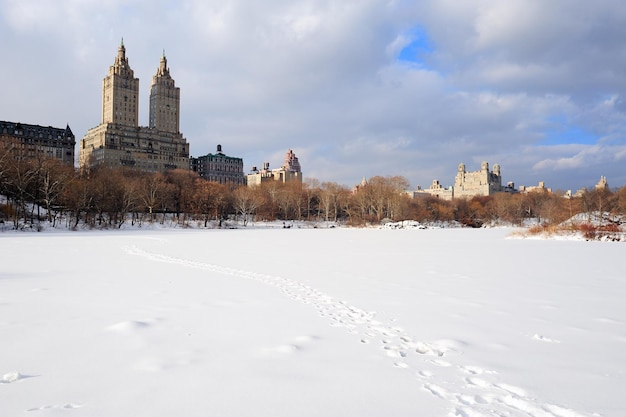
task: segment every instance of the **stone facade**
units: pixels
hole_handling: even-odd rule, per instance
[[[68,124],[65,129],[4,121],[0,121],[0,157],[6,153],[16,160],[35,159],[42,156],[56,159],[73,166],[75,158],[75,137]]]
[[[217,145],[217,150],[215,154],[210,154],[196,158],[190,158],[190,165],[191,169],[199,174],[199,176],[209,181],[216,182],[222,184],[228,184],[234,186],[245,185],[246,179],[243,170],[243,159],[235,157],[228,156],[223,153],[221,145]]]
[[[601,176],[600,180],[599,181],[595,186],[595,189],[598,190],[602,191],[604,190],[608,190],[609,188],[607,180],[605,176]]]
[[[421,197],[425,197],[429,196],[445,200],[452,200],[454,196],[454,192],[452,187],[443,187],[438,180],[434,179],[429,189],[422,189],[418,185],[418,189],[413,193],[413,198]]]
[[[180,88],[176,87],[174,81],[171,77],[167,65],[167,60],[163,51],[163,53],[157,73],[153,76],[150,95],[149,127],[156,130],[166,132],[175,133],[179,133],[180,109]]]
[[[302,182],[302,176],[301,167],[298,159],[290,148],[285,157],[283,165],[278,169],[270,170],[269,166],[269,162],[264,163],[263,169],[259,170],[255,167],[252,168],[252,172],[247,175],[247,182],[248,186],[256,186],[268,181],[278,181],[283,183],[294,182]]]
[[[134,77],[134,73],[129,64],[123,41],[119,47],[114,63],[109,69],[108,75],[103,79],[102,100],[102,117],[101,124],[89,130],[80,143],[79,167],[86,168],[102,165],[114,167],[123,166],[149,172],[160,172],[170,169],[189,169],[189,144],[179,131],[180,109],[180,90],[175,84],[170,75],[165,53],[161,58],[156,74],[152,79],[150,94],[149,127],[138,126],[138,113],[139,79]]]
[[[533,192],[538,193],[552,193],[552,189],[550,188],[546,188],[545,186],[545,182],[541,181],[542,182],[539,182],[537,186],[520,186],[519,188],[519,192],[522,193],[529,193]]]
[[[454,198],[470,198],[476,196],[488,196],[496,193],[505,191],[502,182],[501,174],[499,165],[495,164],[492,171],[489,171],[489,164],[486,162],[482,162],[480,171],[470,172],[466,171],[465,164],[461,163],[458,167],[458,170],[455,178],[454,191]]]

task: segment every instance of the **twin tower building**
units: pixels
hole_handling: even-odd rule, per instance
[[[135,168],[145,172],[161,172],[172,169],[191,169],[207,180],[232,185],[259,184],[267,180],[274,180],[283,182],[302,181],[302,175],[299,162],[291,150],[286,154],[284,166],[277,170],[269,170],[269,163],[262,172],[255,169],[246,177],[243,172],[243,159],[225,155],[218,144],[216,153],[190,159],[189,145],[179,130],[180,114],[180,92],[170,74],[165,53],[161,58],[150,88],[149,127],[138,126],[138,117],[139,79],[134,77],[134,73],[129,64],[124,45],[122,40],[113,65],[109,67],[108,75],[103,79],[102,94],[102,119],[99,125],[89,130],[80,142],[79,166],[82,170],[99,166]]]
[[[179,130],[180,114],[180,90],[170,75],[165,54],[161,57],[156,74],[152,78],[150,92],[149,127],[139,126],[138,116],[139,82],[129,64],[124,45],[122,40],[113,65],[109,67],[108,75],[103,79],[102,92],[102,119],[99,125],[89,130],[80,142],[79,164],[81,168],[90,168],[98,165],[131,167],[150,172],[159,172],[169,169],[189,169],[189,145]]]

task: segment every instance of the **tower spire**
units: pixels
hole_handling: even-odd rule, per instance
[[[169,70],[167,67],[167,59],[165,55],[165,51],[163,48],[163,53],[161,58],[160,59],[160,63],[159,67],[157,71],[157,76],[169,75]]]
[[[123,40],[122,36],[120,44],[118,48],[118,54],[116,60],[116,65],[124,65],[124,64],[128,65],[128,63],[125,54],[125,48]]]

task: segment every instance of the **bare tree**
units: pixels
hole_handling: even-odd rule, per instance
[[[372,207],[372,188],[366,186],[362,186],[356,190],[350,195],[348,209],[347,211],[351,224],[358,225],[375,221],[374,211]]]
[[[265,220],[274,220],[278,217],[279,208],[278,204],[281,185],[278,181],[268,181],[252,188],[251,189],[256,196],[258,203],[256,213],[256,217]]]
[[[39,171],[39,184],[40,198],[43,203],[46,210],[47,220],[52,223],[53,228],[56,224],[56,212],[53,216],[53,211],[64,191],[70,184],[70,180],[74,175],[73,167],[67,165],[62,162],[55,159],[50,158],[44,161]]]
[[[303,204],[303,197],[302,199],[303,187],[301,182],[290,182],[289,183],[281,184],[279,187],[276,200],[279,211],[280,217],[285,220],[301,220],[301,212]]]
[[[257,196],[253,189],[244,185],[236,189],[233,193],[233,202],[234,208],[237,214],[242,216],[244,227],[246,226],[251,217],[255,212],[259,203]]]
[[[312,213],[319,212],[319,201],[320,185],[317,179],[308,178],[304,180],[303,187],[303,195],[306,214],[306,219],[310,221]]]
[[[180,169],[177,169],[164,172],[168,182],[171,186],[169,195],[176,217],[180,223],[185,224],[186,220],[186,213],[190,211],[190,207],[191,197],[193,193],[193,184],[195,179],[198,178],[198,174],[192,171]]]
[[[306,206],[305,187],[302,183],[298,182],[288,183],[288,190],[291,196],[292,202],[293,202],[294,214],[296,220],[302,220],[303,216],[303,212]]]
[[[7,194],[8,179],[8,175],[11,168],[10,162],[12,161],[11,154],[12,149],[8,142],[3,141],[0,141],[0,194]]]
[[[218,221],[218,226],[222,228],[222,220],[227,218],[229,211],[232,210],[232,198],[233,190],[232,185],[228,184],[222,184],[214,183],[213,186],[215,190],[215,195],[213,209],[214,216],[216,221]]]
[[[380,176],[371,177],[368,182],[364,183],[356,190],[351,199],[351,216],[357,216],[366,221],[373,220],[380,221],[384,218],[388,218],[396,220],[408,214],[408,198],[404,191],[409,188],[409,183],[407,179],[401,176],[384,177]]]
[[[139,186],[138,182],[133,175],[126,175],[122,177],[121,185],[116,196],[116,204],[119,214],[119,218],[117,224],[118,228],[121,227],[126,220],[127,216],[130,214],[132,218],[132,222],[134,225],[134,215],[138,202],[138,191]]]
[[[221,226],[221,220],[227,208],[229,199],[229,190],[226,185],[208,181],[201,178],[197,178],[194,183],[194,194],[192,200],[192,206],[196,214],[200,215],[204,222],[204,227],[208,227],[208,221],[212,218],[219,222],[219,226]]]
[[[319,201],[321,214],[323,213],[325,221],[336,221],[338,220],[341,208],[345,207],[345,203],[347,200],[348,190],[337,183],[331,182],[325,182],[321,184],[320,197]]]
[[[386,193],[386,216],[395,221],[398,220],[402,220],[401,213],[402,215],[402,209],[405,205],[407,197],[405,192],[410,186],[409,182],[405,177],[399,176],[386,177],[387,188]]]
[[[91,183],[86,176],[74,176],[71,180],[71,182],[61,195],[61,203],[70,213],[68,226],[73,229],[77,228],[82,218],[86,224],[93,224],[93,219],[90,217],[93,213],[93,205],[92,203],[94,198]]]
[[[617,200],[615,208],[615,214],[617,214],[626,215],[626,185],[622,187],[616,192]]]
[[[155,210],[160,206],[162,201],[165,197],[165,191],[167,187],[166,179],[164,175],[159,173],[144,176],[141,180],[139,186],[139,197],[148,213],[150,223],[154,222],[155,218]]]
[[[10,161],[8,172],[7,195],[9,202],[13,201],[15,214],[14,221],[14,227],[18,229],[21,218],[25,220],[29,217],[26,203],[34,201],[34,197],[33,190],[37,174],[36,166],[35,168],[30,160],[18,159]]]

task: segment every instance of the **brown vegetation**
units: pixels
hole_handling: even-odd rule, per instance
[[[581,223],[571,222],[561,224],[549,225],[545,224],[533,226],[527,229],[522,235],[566,236],[571,235],[580,235],[586,240],[598,240],[621,241],[626,241],[626,231],[621,228],[617,223],[598,224],[600,225],[584,222]]]
[[[15,228],[36,227],[43,221],[47,221],[54,227],[61,218],[70,229],[80,227],[119,228],[126,222],[137,224],[163,222],[167,218],[185,227],[191,222],[204,227],[220,227],[225,219],[236,219],[246,224],[252,220],[297,220],[342,222],[349,225],[362,226],[389,221],[414,220],[424,223],[441,222],[456,222],[468,227],[502,224],[524,225],[529,218],[539,225],[529,229],[529,233],[554,233],[574,226],[562,226],[564,221],[579,213],[602,212],[626,216],[626,186],[614,191],[598,190],[587,192],[580,198],[567,199],[551,193],[511,194],[507,193],[449,201],[431,197],[411,198],[403,191],[410,186],[404,177],[373,177],[355,192],[340,184],[309,179],[302,183],[269,182],[253,188],[243,187],[235,188],[203,180],[192,171],[174,170],[163,173],[146,173],[117,169],[99,168],[82,175],[67,166],[48,159],[24,160],[17,161],[0,155],[0,194],[6,196],[6,204],[0,204],[0,222]],[[616,224],[592,225],[577,225],[578,230],[590,239],[615,234]]]

